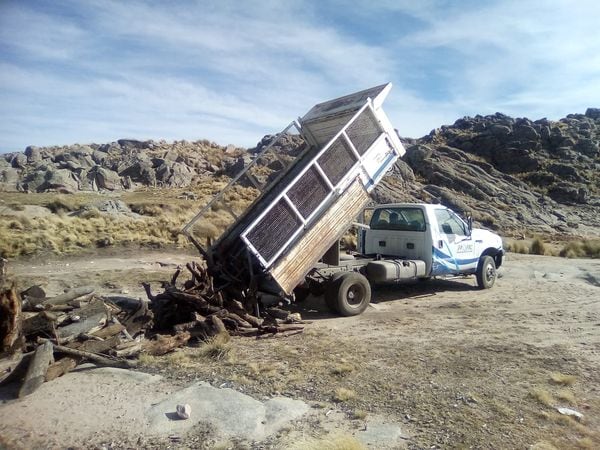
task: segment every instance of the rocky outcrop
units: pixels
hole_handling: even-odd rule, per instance
[[[513,118],[502,114],[461,118],[452,125],[439,127],[420,139],[403,139],[407,152],[372,194],[376,202],[421,201],[439,201],[459,211],[470,211],[479,223],[505,234],[526,232],[571,233],[597,232],[600,227],[600,109],[590,107],[585,114],[571,114],[558,121]],[[144,141],[125,139],[105,144],[76,145],[64,147],[27,147],[24,152],[0,155],[0,190],[40,192],[54,190],[63,192],[86,191],[116,191],[144,186],[184,188],[205,177],[224,176],[233,177],[275,139],[268,134],[254,148],[246,150],[230,146],[222,147],[207,141],[186,142]],[[255,181],[265,184],[305,149],[305,142],[298,135],[286,135],[276,143],[276,152],[259,158]]]
[[[0,191],[23,191],[34,192],[57,191],[68,193],[78,191],[116,191],[134,188],[138,186],[173,187],[187,187],[199,178],[223,171],[243,155],[248,155],[245,150],[231,146],[222,147],[208,141],[177,141],[172,143],[121,139],[108,144],[75,145],[60,147],[27,147],[23,153],[11,153],[3,155],[0,161]]]

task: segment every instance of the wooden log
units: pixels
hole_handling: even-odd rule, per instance
[[[143,282],[142,285],[144,289],[149,300],[153,302],[157,299],[157,296],[156,296],[152,294],[150,284],[148,283]]]
[[[60,343],[69,342],[81,334],[91,334],[102,329],[106,324],[109,317],[108,311],[104,303],[100,299],[92,302],[85,307],[77,310],[75,314],[79,317],[79,320],[70,324],[57,329],[57,334],[61,341]]]
[[[291,331],[281,332],[283,333],[267,334],[257,335],[257,339],[281,338],[283,338],[303,333],[303,329],[300,330]]]
[[[286,320],[290,314],[290,311],[285,310],[278,308],[272,307],[266,309],[266,313],[278,319],[282,320]]]
[[[115,322],[99,330],[92,333],[91,334],[102,339],[106,339],[118,334],[125,329],[125,326],[118,322]],[[113,318],[113,322],[117,320]]]
[[[51,363],[54,362],[53,353],[53,345],[49,340],[38,346],[34,354],[26,373],[24,381],[18,392],[18,397],[20,398],[31,394],[45,382],[46,371]]]
[[[152,324],[153,314],[148,307],[148,303],[144,301],[140,301],[137,309],[132,313],[127,315],[122,321],[123,324],[130,335],[134,336],[144,330]]]
[[[177,279],[179,276],[181,272],[181,268],[179,265],[176,270],[171,279],[171,283],[169,283],[173,286],[175,286]]]
[[[12,356],[19,359],[10,362],[10,371],[0,375],[0,386],[11,383],[15,381],[22,380],[26,373],[32,359],[34,352],[30,352]]]
[[[22,325],[24,335],[27,336],[40,333],[52,333],[54,325],[59,317],[55,314],[47,311],[43,311],[38,313],[23,320]]]
[[[233,313],[237,315],[243,319],[248,322],[254,327],[259,327],[263,324],[263,319],[254,316],[248,313],[244,307],[243,307],[242,303],[236,300],[230,300],[225,303],[225,307],[228,311]]]
[[[94,288],[90,286],[74,288],[64,293],[54,297],[43,299],[45,300],[41,303],[45,306],[52,305],[64,304],[83,296],[91,294],[94,292]]]
[[[236,314],[228,311],[227,318],[231,319],[235,321],[239,327],[246,328],[253,328],[253,325]]]
[[[34,285],[20,293],[22,299],[25,300],[29,298],[41,299],[45,299],[46,298],[46,294],[44,290],[42,289],[40,285]]]
[[[156,339],[153,340],[145,341],[142,346],[145,353],[154,356],[159,356],[165,354],[174,350],[174,349],[184,345],[189,341],[191,334],[187,331],[178,334],[174,336],[156,335]]]
[[[97,365],[107,366],[127,369],[137,367],[137,362],[119,359],[113,359],[93,353],[70,348],[62,345],[55,345],[53,349],[57,352],[86,359]],[[43,342],[48,340],[41,339]]]
[[[46,372],[45,378],[46,382],[51,381],[67,373],[76,367],[80,359],[80,358],[67,357],[63,357],[49,366]]]
[[[193,321],[183,323],[173,326],[173,331],[176,333],[180,333],[192,329],[197,326],[199,322],[197,320],[193,320]]]
[[[202,283],[206,277],[196,266],[195,262],[187,262],[186,267],[190,272],[192,275],[192,283],[193,281],[196,286],[198,282]]]
[[[23,347],[24,342],[22,333],[21,320],[22,313],[21,306],[21,300],[17,292],[14,283],[11,288],[0,292],[0,355],[5,354],[12,354],[19,349]]]
[[[119,335],[116,335],[101,341],[88,340],[75,347],[69,344],[68,346],[71,348],[77,348],[78,350],[85,351],[93,353],[102,354],[108,354],[109,350],[113,349],[123,342]]]
[[[140,354],[144,348],[141,342],[133,342],[133,345],[129,346],[129,347],[117,350],[112,350],[111,353],[114,356],[121,358],[131,358],[132,356],[136,356]]]
[[[210,320],[216,332],[213,334],[228,334],[227,329],[224,324],[222,320],[216,315],[213,315],[207,318],[207,322],[208,321]]]

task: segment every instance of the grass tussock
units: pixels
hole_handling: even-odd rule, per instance
[[[355,391],[347,388],[340,387],[335,390],[334,399],[339,402],[346,402],[355,399],[357,395]]]
[[[199,356],[216,360],[224,360],[229,358],[232,354],[233,348],[229,334],[225,333],[219,333],[205,342],[199,349]]]
[[[362,410],[355,410],[352,414],[352,418],[356,420],[365,420],[368,415],[368,413],[366,411]]]
[[[319,439],[314,439],[295,443],[297,445],[290,447],[295,450],[366,450],[366,447],[362,443],[352,436],[339,434],[338,435],[326,436]]]
[[[570,386],[574,384],[577,378],[573,375],[563,374],[564,373],[555,372],[550,375],[550,381],[554,384],[565,386]]]
[[[355,367],[352,365],[345,362],[341,362],[343,363],[337,364],[330,370],[333,375],[344,376],[354,371]]]
[[[566,389],[562,389],[555,395],[558,399],[568,403],[568,404],[572,405],[576,404],[576,399],[574,395],[570,390]]]
[[[530,249],[528,245],[524,242],[522,241],[513,241],[505,243],[504,248],[509,252],[523,254],[529,254]]]
[[[591,258],[600,258],[600,239],[585,239],[580,241],[571,241],[565,244],[558,254],[562,257],[571,258],[582,258],[586,257]]]
[[[533,239],[530,245],[529,249],[529,253],[537,255],[545,255],[547,250],[546,245],[542,238],[538,236]]]
[[[552,407],[554,402],[552,395],[548,391],[538,388],[534,388],[536,389],[531,390],[529,394],[530,396],[543,406]]]

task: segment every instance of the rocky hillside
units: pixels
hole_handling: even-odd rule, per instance
[[[444,126],[419,139],[403,139],[408,152],[376,190],[375,199],[379,202],[402,201],[439,201],[459,211],[471,211],[477,221],[506,235],[533,233],[600,235],[600,109],[588,109],[585,114],[572,114],[559,121],[516,119],[500,114],[462,118],[450,126]],[[232,176],[248,162],[256,149],[246,150],[230,146],[224,147],[205,141],[172,143],[123,139],[112,143],[38,148],[29,146],[24,152],[0,155],[0,190],[32,192],[120,191],[145,186],[172,188],[190,186],[209,177],[224,175]],[[259,144],[258,149],[270,139],[267,135]]]
[[[499,113],[489,116],[466,117],[458,120],[451,126],[444,126],[417,140],[405,140],[407,153],[377,190],[377,200],[383,202],[401,199],[409,201],[417,199],[428,201],[436,199],[457,210],[472,211],[474,218],[485,225],[508,234],[524,234],[532,232],[600,235],[600,109],[588,109],[585,114],[572,114],[558,121],[515,119]]]

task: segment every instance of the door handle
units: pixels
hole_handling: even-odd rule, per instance
[[[438,248],[443,248],[443,240],[439,240],[438,243]]]

